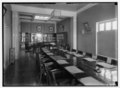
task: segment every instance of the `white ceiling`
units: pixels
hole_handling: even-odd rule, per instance
[[[39,3],[31,4],[33,3],[29,4],[31,3],[27,4],[21,4],[19,5],[28,6],[36,7],[45,8],[49,8],[54,9],[65,10],[72,11],[76,11],[81,8],[88,4],[89,3],[78,3],[80,2],[76,3],[78,2],[74,3],[69,3],[71,2],[67,3],[63,2],[58,2],[56,3],[41,3],[37,4]]]
[[[25,13],[21,12],[20,11],[19,16],[20,20],[23,21],[35,21],[34,19],[34,15],[36,14],[31,13],[27,13],[23,12]],[[58,22],[68,17],[62,17],[54,16],[49,20],[47,21]],[[37,20],[40,21],[47,22],[45,20]]]
[[[76,3],[72,3],[68,2],[70,3],[62,2],[59,2],[55,3],[38,3],[40,4],[36,3],[28,3],[30,4],[26,3],[28,4],[24,3],[20,4],[14,4],[16,5],[30,7],[42,8],[47,9],[62,10],[76,12],[87,5],[87,4],[91,4],[89,3],[80,3],[74,2]],[[34,13],[20,12],[19,11],[19,16],[20,20],[24,21],[25,20],[29,21],[33,21],[34,14],[35,15],[37,14]],[[64,16],[60,17],[62,16],[53,16],[50,20],[50,21],[57,22],[58,22],[66,18],[68,17],[62,17]],[[41,15],[46,15],[44,14],[38,14]]]

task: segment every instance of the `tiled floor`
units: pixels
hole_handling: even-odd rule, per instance
[[[34,54],[32,53],[26,53],[23,51],[21,51],[20,56],[20,58],[19,59],[15,61],[15,64],[11,64],[6,70],[4,76],[4,80],[3,82],[4,86],[29,86],[34,85],[32,86],[36,85],[35,86],[39,84],[39,69],[36,63],[36,59]]]

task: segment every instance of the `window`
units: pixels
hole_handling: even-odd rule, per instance
[[[108,31],[111,30],[111,22],[106,22],[106,23],[105,27],[107,28],[105,28],[107,32]]]
[[[104,31],[104,23],[102,23],[101,22],[99,31]]]
[[[112,58],[116,58],[117,50],[118,49],[117,46],[117,41],[118,43],[117,38],[117,34],[118,26],[117,28],[118,22],[116,18],[114,19],[113,19],[102,21],[96,23],[96,56],[97,54],[100,55],[107,56]],[[110,79],[110,75],[107,75],[107,78]],[[107,72],[108,74],[110,73],[108,72]]]
[[[117,30],[117,19],[112,19],[110,20],[98,22],[98,32],[107,31],[113,30]]]
[[[117,30],[117,21],[113,21],[112,24],[112,28],[113,30]]]
[[[22,42],[25,42],[25,33],[22,33]]]

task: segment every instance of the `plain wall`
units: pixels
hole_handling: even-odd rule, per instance
[[[5,6],[7,10],[6,14],[4,16],[3,22],[4,21],[3,25],[4,27],[3,32],[4,36],[3,34],[4,39],[3,37],[4,45],[3,43],[4,49],[4,69],[6,69],[9,64],[9,49],[11,48],[12,42],[12,13],[10,4],[5,4]]]
[[[82,51],[92,53],[94,56],[96,53],[96,22],[107,20],[114,18],[115,18],[115,7],[114,3],[99,3],[99,4],[88,9],[77,15],[77,42],[78,40],[77,45],[78,49]],[[85,32],[87,33],[82,34],[82,30],[84,30],[84,29],[83,23],[87,22],[88,22],[91,30],[90,32]],[[114,52],[110,52],[108,53],[112,53]],[[111,46],[114,47],[116,46]],[[104,51],[106,51],[105,49]]]
[[[49,23],[39,23],[25,22],[21,22],[21,32],[35,33],[40,33],[38,32],[45,33],[54,33],[55,32],[54,27],[55,29],[55,24]],[[40,25],[42,30],[40,31],[37,30],[38,25],[39,27]],[[50,27],[53,27],[53,31],[50,31]]]
[[[115,40],[116,36],[115,35],[116,31],[112,30],[110,31],[98,32],[98,54],[111,57],[114,58],[116,58],[116,47],[115,49],[116,45],[116,38]]]
[[[57,33],[67,32],[67,41],[71,48],[72,48],[72,47],[73,41],[72,43],[73,39],[73,35],[72,33],[73,27],[73,25],[72,21],[73,23],[72,18],[67,18],[57,23]],[[64,26],[64,30],[61,30],[60,26],[63,25]]]

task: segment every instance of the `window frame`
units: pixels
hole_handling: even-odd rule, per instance
[[[103,21],[97,22],[98,24],[98,28],[97,32],[101,32],[108,31],[117,30],[118,28],[118,22],[117,18],[112,19]],[[109,21],[111,24],[111,26],[109,30],[106,30],[106,25]],[[113,22],[116,21],[116,27],[117,25],[116,29],[113,29]],[[100,25],[103,24],[104,24],[104,30],[100,30]]]

